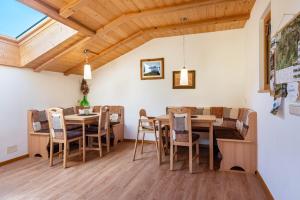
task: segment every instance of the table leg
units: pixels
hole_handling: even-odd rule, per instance
[[[214,163],[213,162],[213,154],[214,156],[213,149],[214,149],[213,146],[213,125],[211,122],[209,130],[209,169],[212,170],[213,170]]]
[[[83,121],[82,125],[82,129],[83,131],[82,130],[83,136],[83,143],[82,147],[83,153],[83,162],[85,162],[86,151],[85,150],[86,144],[85,129],[85,124]]]
[[[159,148],[158,147],[159,151],[159,165],[161,165],[162,161],[162,134],[161,121],[158,121],[158,128],[159,140],[158,144]]]

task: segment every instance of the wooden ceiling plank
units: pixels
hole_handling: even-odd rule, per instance
[[[97,59],[101,59],[102,56],[107,54],[115,49],[119,46],[131,41],[139,37],[148,38],[143,35],[147,34],[150,41],[152,35],[156,32],[157,34],[162,35],[165,33],[169,36],[170,35],[177,35],[181,34],[181,29],[188,29],[199,26],[208,26],[212,25],[212,28],[215,29],[215,25],[225,23],[236,21],[244,21],[248,19],[250,15],[248,14],[243,14],[241,15],[231,16],[227,17],[215,18],[198,21],[194,22],[190,22],[182,24],[182,23],[178,24],[159,27],[147,28],[149,29],[142,30],[119,42],[109,47],[97,55],[93,56],[89,61],[92,65],[93,62],[97,62]],[[68,75],[72,73],[82,67],[84,63],[81,63],[80,65],[73,67],[65,72],[63,74]]]
[[[240,1],[238,0],[209,0],[201,1],[197,0],[189,3],[185,3],[176,5],[159,8],[143,10],[139,12],[133,12],[122,15],[109,23],[101,28],[97,30],[97,35],[103,35],[107,33],[111,30],[120,25],[130,20],[137,19],[144,17],[158,15],[163,13],[164,14],[172,12],[180,11],[181,10],[194,9],[195,7],[199,7],[213,5],[222,3],[235,2]]]
[[[80,40],[80,41],[73,45],[65,49],[61,52],[49,60],[38,67],[34,69],[34,71],[39,72],[48,68],[46,67],[53,62],[57,59],[58,59],[63,56],[84,44],[91,39],[89,38],[91,37],[84,37],[84,38]]]
[[[84,6],[87,4],[88,0],[74,0],[72,1],[66,5],[61,8],[60,7],[59,13],[62,17],[67,18],[69,17],[79,10]]]
[[[91,63],[95,61],[100,57],[107,54],[112,51],[116,48],[120,47],[119,46],[124,44],[136,38],[137,37],[141,36],[143,33],[143,31],[138,31],[138,32],[132,35],[125,39],[124,39],[117,43],[109,47],[102,51],[98,54],[90,58],[89,59],[89,63]],[[84,63],[83,62],[76,66],[71,68],[64,72],[65,75],[67,75],[71,74],[74,70],[82,67]]]
[[[22,3],[23,3],[32,8],[37,10],[54,19],[82,33],[88,36],[92,36],[95,35],[95,31],[94,31],[83,25],[71,19],[67,19],[59,15],[58,11],[51,7],[47,5],[40,1],[34,0],[17,0]]]

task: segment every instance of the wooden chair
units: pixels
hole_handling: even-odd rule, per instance
[[[67,166],[67,161],[68,157],[76,156],[77,155],[81,153],[82,139],[83,139],[82,134],[82,130],[73,130],[67,131],[66,126],[64,118],[63,109],[59,108],[49,108],[51,109],[47,109],[47,115],[49,123],[50,135],[50,166],[53,166],[53,155],[54,157],[53,149],[54,143],[58,143],[59,145],[63,144],[64,145],[63,154],[63,167],[66,168]],[[74,141],[78,141],[79,143],[79,152],[75,153],[76,154],[69,155],[70,151],[69,144]],[[59,151],[58,154],[62,154],[62,151]]]
[[[192,160],[198,157],[198,164],[200,161],[199,150],[199,146],[200,136],[197,134],[193,134],[192,132],[191,119],[191,110],[187,108],[174,108],[169,110],[170,135],[170,170],[173,170],[174,158],[177,159],[177,146],[185,146],[189,147],[189,172],[193,174]],[[196,154],[193,158],[193,145],[196,145]],[[174,150],[174,146],[175,148],[175,153]]]
[[[146,110],[144,109],[140,109],[139,113],[138,128],[137,135],[135,143],[133,158],[133,161],[135,161],[137,147],[139,138],[139,134],[142,133],[142,139],[141,154],[143,154],[143,150],[144,140],[145,134],[148,133],[154,134],[155,139],[155,143],[157,152],[157,156],[159,156],[158,147],[157,130],[155,124],[155,119],[152,117],[147,117]]]
[[[102,107],[99,109],[100,113],[98,124],[98,126],[89,126],[86,130],[86,135],[87,137],[92,139],[93,142],[90,145],[92,146],[86,147],[86,150],[95,150],[99,151],[99,154],[101,158],[103,154],[102,151],[102,136],[106,137],[106,142],[107,152],[111,151],[110,150],[110,143],[109,116],[109,112],[108,107],[104,106],[106,107]],[[97,143],[98,147],[93,147],[94,144],[95,146],[94,139],[97,138]]]

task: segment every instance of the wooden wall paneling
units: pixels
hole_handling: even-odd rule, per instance
[[[9,39],[5,37],[0,36],[0,65],[11,66],[16,67],[20,67],[20,55],[19,48],[17,42],[12,39]]]

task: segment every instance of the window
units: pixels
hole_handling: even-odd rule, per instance
[[[263,89],[265,90],[269,90],[270,88],[270,84],[269,86],[270,80],[270,71],[271,73],[270,64],[270,55],[271,37],[271,12],[268,12],[264,19],[264,84]]]
[[[0,2],[0,34],[6,36],[12,37],[17,39],[18,38],[27,32],[44,19],[47,17],[43,14],[35,10],[30,8],[23,4],[15,0],[6,0]]]

